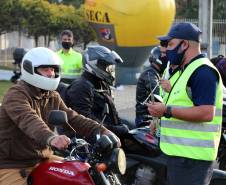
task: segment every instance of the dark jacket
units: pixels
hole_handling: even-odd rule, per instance
[[[72,83],[67,89],[65,93],[65,101],[67,106],[72,108],[74,110],[83,115],[99,122],[103,119],[104,115],[105,105],[106,103],[108,105],[109,111],[104,121],[104,126],[111,130],[116,134],[119,135],[117,129],[113,128],[115,126],[122,125],[115,107],[111,94],[111,90],[108,84],[106,83],[102,80],[87,72],[84,72],[80,78],[72,82]],[[121,131],[123,132],[123,127]]]
[[[145,101],[145,100],[149,95],[151,91],[155,88],[156,84],[158,84],[160,77],[159,71],[152,65],[149,68],[142,73],[141,74],[139,78],[137,83],[136,94],[136,125],[138,120],[144,121],[149,118],[150,118],[150,116],[148,112],[147,107],[146,105],[142,105],[141,103]],[[157,87],[154,91],[154,94],[158,94],[159,96],[159,92],[160,90],[158,85]],[[138,121],[139,123],[141,121]],[[138,118],[139,116],[139,119]]]
[[[111,124],[115,124],[117,125],[119,121],[118,117],[111,95],[111,90],[109,86],[102,80],[92,75],[87,72],[84,72],[80,78],[72,82],[72,84],[67,88],[66,97],[66,104],[74,110],[83,115],[97,121],[101,121],[103,118],[103,113],[105,105],[105,103],[107,103],[109,107],[109,113],[105,120],[105,123]]]
[[[45,158],[42,153],[42,149],[47,149],[47,140],[49,137],[54,135],[52,126],[47,123],[48,115],[51,110],[61,110],[66,112],[68,117],[69,122],[79,134],[84,136],[89,137],[98,131],[99,127],[99,124],[82,116],[68,108],[67,108],[57,92],[53,91],[46,91],[44,92],[37,88],[28,84],[21,80],[20,82],[9,89],[3,100],[0,112],[0,168],[19,168],[32,166],[39,162]],[[68,134],[72,134],[70,129],[66,126],[64,127]],[[106,129],[105,128],[101,128],[103,133]]]

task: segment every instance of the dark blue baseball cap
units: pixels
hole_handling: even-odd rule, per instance
[[[187,22],[181,22],[183,23],[179,23],[172,26],[170,30],[166,36],[161,36],[157,38],[161,41],[168,41],[174,38],[179,39],[188,40],[197,41],[195,42],[200,42],[201,40],[201,34],[202,32],[195,24]]]

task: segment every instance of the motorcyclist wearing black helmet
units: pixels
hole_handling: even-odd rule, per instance
[[[83,59],[84,61],[84,71],[79,79],[73,81],[71,85],[67,87],[64,91],[63,98],[66,104],[74,110],[83,115],[97,121],[101,121],[104,117],[103,113],[107,103],[109,111],[104,121],[104,125],[110,130],[120,137],[128,132],[128,127],[122,123],[122,121],[119,117],[114,104],[111,91],[110,86],[112,86],[114,81],[114,68],[116,64],[123,63],[123,61],[119,55],[115,52],[110,50],[103,46],[89,46],[85,52]]]
[[[148,113],[146,105],[144,104],[143,103],[149,95],[152,90],[154,94],[160,95],[160,91],[159,84],[160,78],[165,69],[167,65],[167,61],[164,50],[165,47],[161,46],[157,46],[152,49],[149,57],[150,67],[143,72],[140,76],[137,83],[136,94],[136,120],[135,118],[136,127],[144,126],[145,125],[149,125],[150,118],[151,119],[152,119],[149,113]],[[149,98],[148,102],[151,99]]]

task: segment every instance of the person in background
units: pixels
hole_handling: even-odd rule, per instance
[[[73,50],[74,41],[74,37],[73,34],[71,30],[65,30],[61,32],[60,38],[62,47],[63,48],[56,52],[62,60],[63,62],[63,64],[61,70],[61,81],[67,83],[69,83],[73,81],[73,79],[78,78],[81,74],[83,69],[82,56],[79,52]]]
[[[54,155],[51,146],[61,150],[66,149],[71,142],[69,137],[75,133],[67,127],[69,126],[63,125],[65,134],[60,135],[54,132],[54,127],[48,123],[48,116],[52,110],[60,110],[66,112],[69,122],[74,129],[81,135],[89,139],[95,139],[97,133],[101,132],[101,134],[111,135],[117,139],[121,145],[119,139],[110,131],[105,128],[100,126],[97,122],[80,115],[66,106],[60,96],[55,90],[59,84],[60,78],[60,73],[59,75],[61,61],[57,54],[48,48],[38,47],[39,48],[34,48],[27,52],[23,59],[21,67],[21,80],[15,85],[10,88],[4,97],[0,111],[0,121],[1,125],[0,130],[0,185],[26,185],[29,173],[41,162],[48,160],[63,160],[62,158]]]
[[[160,45],[161,46],[154,47],[151,51],[149,59],[150,64],[149,68],[142,72],[138,80],[136,90],[136,116],[135,121],[136,127],[140,127],[142,126],[149,125],[152,118],[149,114],[147,110],[147,106],[143,103],[146,99],[146,102],[150,101],[151,97],[149,96],[152,90],[154,94],[159,95],[160,95],[160,91],[159,82],[162,75],[166,67],[167,63],[167,61],[165,53],[165,47]]]
[[[224,86],[225,88],[226,86],[226,58],[222,55],[218,55],[218,56],[211,59],[211,62],[215,65],[219,72],[220,72],[221,76]]]
[[[220,74],[214,66],[204,54],[201,54],[200,43],[201,30],[193,23],[184,22],[173,25],[167,35],[159,38],[161,40],[167,41],[166,55],[169,61],[180,67],[180,75],[170,90],[168,99],[165,104],[156,102],[147,104],[150,115],[161,118],[160,144],[160,148],[167,158],[167,180],[170,185],[208,185],[211,179],[213,170],[213,163],[216,159],[221,133],[222,114],[223,86]]]

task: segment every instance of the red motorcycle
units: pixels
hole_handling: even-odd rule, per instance
[[[82,139],[72,138],[71,143],[70,149],[64,152],[67,156],[64,161],[44,162],[42,163],[34,169],[28,178],[28,185],[63,185],[61,184],[70,185],[121,185],[121,184],[116,174],[124,174],[126,167],[126,162],[125,155],[122,149],[116,147],[118,141],[113,137],[105,135],[101,135],[97,140],[95,144],[91,146],[89,143]],[[61,111],[53,111],[50,113],[49,122],[50,124],[57,125],[67,124],[67,117],[65,112]]]

